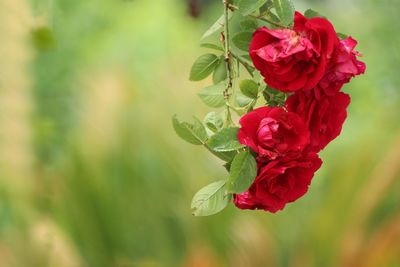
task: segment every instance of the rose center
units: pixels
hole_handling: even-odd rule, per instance
[[[257,133],[257,138],[259,142],[260,145],[264,148],[268,149],[273,148],[276,144],[281,142],[281,138],[279,134],[279,123],[275,120],[271,118],[264,118],[260,123]]]
[[[292,47],[296,46],[300,41],[301,36],[298,35],[295,31],[291,31],[290,38],[288,40],[289,45]]]

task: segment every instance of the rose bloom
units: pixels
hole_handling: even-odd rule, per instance
[[[327,94],[332,95],[339,91],[344,84],[349,82],[352,78],[356,76],[364,73],[366,69],[366,64],[356,59],[357,57],[362,55],[360,53],[354,50],[358,42],[351,37],[348,38],[340,41],[337,46],[333,55],[330,65],[329,69],[321,81],[318,85],[319,88],[323,90]]]
[[[256,109],[243,116],[240,120],[241,127],[238,133],[238,139],[240,143],[249,147],[256,153],[257,153],[259,161],[266,161],[275,159],[279,157],[297,157],[310,142],[310,134],[308,128],[300,117],[294,113],[285,111],[283,108],[279,107],[272,108],[264,106]]]
[[[323,18],[314,18],[308,19],[296,11],[293,29],[269,29],[265,27],[257,29],[252,38],[249,50],[250,56],[255,66],[260,72],[264,78],[265,82],[271,87],[284,92],[293,92],[299,90],[305,90],[314,88],[320,82],[326,71],[330,59],[339,40],[336,35],[334,28],[330,22]]]
[[[310,153],[300,158],[289,161],[282,161],[280,160],[272,161],[263,166],[259,165],[258,175],[249,189],[243,193],[234,195],[234,204],[241,209],[261,209],[275,213],[276,212],[284,208],[286,204],[294,201],[303,196],[307,191],[315,172],[320,168],[322,162],[315,153]]]
[[[350,96],[342,92],[338,92],[333,95],[320,94],[320,91],[316,90],[305,92],[297,92],[288,98],[285,104],[288,111],[296,113],[304,120],[308,127],[311,135],[310,140],[310,149],[315,152],[318,152],[339,135],[342,129],[342,126],[347,116],[347,108],[350,103]]]

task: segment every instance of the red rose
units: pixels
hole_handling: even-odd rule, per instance
[[[253,36],[250,46],[250,56],[256,68],[260,71],[268,85],[278,90],[285,92],[292,92],[303,89],[304,90],[314,88],[325,74],[328,62],[331,57],[335,47],[339,41],[333,26],[329,21],[323,18],[316,18],[308,19],[296,11],[293,30],[289,29],[269,29],[265,27],[257,29]]]
[[[361,54],[354,50],[358,42],[351,37],[347,37],[349,38],[340,41],[337,45],[330,64],[328,71],[323,78],[319,84],[318,87],[322,89],[325,93],[330,95],[334,94],[340,90],[344,83],[348,83],[351,79],[357,75],[363,74],[366,69],[366,65],[362,62],[357,60],[357,56],[361,56]]]
[[[303,196],[307,191],[315,172],[320,168],[322,161],[318,158],[317,154],[312,153],[305,156],[288,162],[282,161],[271,161],[266,165],[259,167],[258,175],[248,191],[234,196],[234,202],[237,207],[241,209],[261,209],[275,213],[275,212],[284,208],[286,204],[294,201]]]
[[[241,144],[248,146],[255,152],[258,154],[258,160],[262,161],[271,160],[281,157],[297,157],[310,142],[310,134],[307,127],[301,118],[295,113],[285,111],[283,108],[278,107],[272,108],[264,106],[256,109],[245,115],[240,119],[241,128],[238,134],[238,139]]]
[[[310,147],[312,151],[318,152],[323,149],[326,145],[337,137],[340,133],[344,122],[347,116],[347,108],[350,102],[350,96],[344,93],[338,92],[331,96],[320,94],[320,91],[316,90],[305,92],[297,92],[288,98],[286,102],[287,110],[298,114],[306,123],[309,129],[311,135],[310,142]]]

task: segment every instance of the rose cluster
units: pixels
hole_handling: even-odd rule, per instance
[[[249,53],[254,65],[260,72],[268,86],[285,93],[291,93],[285,103],[285,107],[261,107],[243,116],[240,120],[241,127],[238,134],[239,143],[249,147],[257,156],[258,171],[256,179],[246,192],[234,195],[234,204],[241,209],[262,209],[273,213],[284,208],[286,204],[294,201],[306,193],[315,173],[320,167],[322,162],[317,153],[323,149],[340,134],[344,122],[347,116],[347,108],[350,102],[350,96],[340,91],[342,86],[356,76],[365,72],[366,65],[356,58],[361,55],[354,50],[357,43],[353,38],[340,39],[331,23],[327,19],[318,17],[308,18],[296,11],[293,29],[270,29],[263,27],[256,30],[251,41]]]

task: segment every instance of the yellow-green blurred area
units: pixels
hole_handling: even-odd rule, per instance
[[[201,1],[201,14],[198,18],[189,17],[187,0],[0,0],[0,267],[245,267],[360,267],[400,267],[400,35],[399,24],[400,2],[396,0],[357,0],[293,1],[301,12],[310,7],[327,16],[339,32],[350,34],[359,41],[359,48],[368,67],[366,75],[358,77],[343,89],[352,96],[349,114],[341,136],[327,147],[321,155],[325,163],[315,177],[307,195],[275,215],[259,211],[241,211],[232,206],[217,215],[205,218],[191,217],[190,200],[198,188],[227,176],[221,161],[202,148],[185,143],[176,136],[171,126],[171,116],[176,113],[183,119],[190,120],[192,114],[202,118],[210,111],[196,96],[198,90],[210,84],[210,80],[195,83],[188,81],[190,66],[199,55],[208,51],[199,47],[201,34],[220,16],[221,1]]]

